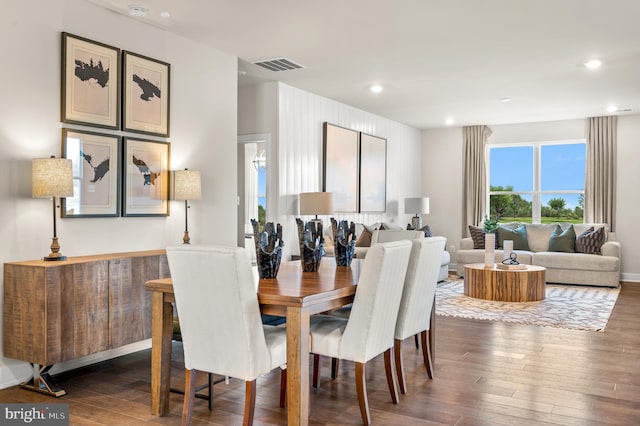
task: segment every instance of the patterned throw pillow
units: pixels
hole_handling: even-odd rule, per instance
[[[503,226],[498,226],[498,243],[499,247],[503,247],[504,240],[513,240],[513,250],[523,250],[530,251],[527,238],[526,229],[523,224],[515,229],[508,228]]]
[[[474,249],[485,249],[485,236],[486,232],[484,228],[468,225],[469,231],[474,244]],[[496,237],[496,243],[495,248],[499,247],[498,246],[498,240]]]
[[[592,227],[582,233],[576,238],[575,247],[575,251],[579,253],[594,254],[601,255],[601,245],[605,243],[606,237],[604,227],[599,227],[597,230]]]
[[[574,253],[575,249],[576,235],[572,225],[563,231],[560,225],[556,225],[556,227],[552,233],[549,240],[549,252],[563,252]]]

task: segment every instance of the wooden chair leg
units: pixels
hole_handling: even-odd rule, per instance
[[[395,339],[394,344],[395,364],[399,388],[399,389],[402,394],[406,394],[405,382],[405,378],[401,351],[401,347],[402,341],[399,339]]]
[[[419,350],[419,341],[418,334],[414,335],[415,346],[417,350],[418,348]]]
[[[244,412],[243,426],[251,426],[253,423],[255,411],[256,389],[256,380],[254,380],[245,382],[246,384],[245,405]]]
[[[320,364],[320,356],[317,354],[313,354],[313,368],[312,385],[314,388],[318,388],[318,380]]]
[[[286,394],[287,374],[287,370],[285,369],[281,369],[280,393],[280,406],[281,408],[285,408],[286,404]]]
[[[213,405],[213,388],[214,384],[213,373],[208,373],[208,397],[209,395],[208,402],[208,407],[209,411],[212,411]]]
[[[185,393],[184,397],[182,418],[181,425],[186,426],[190,424],[191,420],[192,410],[195,397],[196,381],[196,370],[194,369],[190,370],[185,368]]]
[[[338,372],[339,363],[339,359],[337,358],[332,358],[331,369],[331,377],[332,379],[336,379]]]
[[[422,349],[424,362],[427,372],[428,377],[433,380],[434,374],[432,354],[431,350],[430,341],[428,337],[428,331],[421,331]]]
[[[357,395],[363,424],[367,426],[371,425],[371,419],[368,401],[366,388],[365,369],[365,363],[356,362],[355,369],[355,375]]]
[[[394,373],[393,362],[393,348],[388,348],[384,353],[385,373],[386,371],[387,380],[393,404],[398,404],[398,396],[396,380]]]

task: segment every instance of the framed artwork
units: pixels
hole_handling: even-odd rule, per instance
[[[170,84],[170,64],[126,51],[123,52],[123,130],[165,137],[169,136]]]
[[[120,215],[120,136],[64,128],[62,132],[62,147],[63,157],[72,160],[72,165],[74,184],[74,196],[62,198],[61,211],[61,217],[66,218],[97,217],[111,217]]]
[[[83,124],[106,128],[118,129],[120,125],[120,49],[101,43],[63,32],[62,36],[61,105],[61,121],[66,123]]]
[[[363,133],[360,133],[360,212],[374,212],[381,213],[386,212],[386,139],[381,138]]]
[[[145,140],[125,137],[123,150],[124,154],[124,178],[123,185],[124,189],[123,216],[167,216],[169,212],[169,168],[170,144],[165,142]]]
[[[333,205],[335,213],[358,213],[359,191],[359,132],[324,122],[323,127],[323,167],[324,171],[323,182],[323,191],[333,193]]]

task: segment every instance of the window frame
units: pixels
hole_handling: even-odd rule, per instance
[[[485,144],[485,180],[487,184],[485,192],[485,215],[490,218],[490,199],[491,195],[524,195],[531,196],[532,210],[531,220],[532,224],[540,224],[542,216],[542,204],[541,199],[543,194],[582,194],[584,198],[585,190],[563,190],[561,189],[541,191],[542,179],[542,174],[541,170],[542,164],[542,146],[559,145],[582,144],[586,146],[586,139],[570,139],[568,140],[538,141],[533,142],[511,143],[489,144]],[[533,191],[490,191],[491,186],[490,177],[491,166],[490,161],[491,156],[490,152],[492,148],[526,147],[524,146],[533,147]],[[586,169],[587,165],[585,160],[585,180],[586,178]]]

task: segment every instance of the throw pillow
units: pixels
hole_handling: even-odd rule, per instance
[[[576,238],[575,247],[575,251],[581,253],[601,255],[601,247],[604,243],[606,239],[604,226],[596,229],[592,227],[582,233]]]
[[[486,232],[484,228],[468,225],[469,231],[474,244],[474,249],[485,249],[485,236]],[[496,243],[495,248],[499,247],[497,246],[498,241],[496,237]]]
[[[576,235],[572,225],[571,225],[563,231],[560,225],[556,225],[556,227],[552,233],[549,240],[549,251],[554,252],[566,252],[571,253],[575,252]]]
[[[363,226],[363,230],[362,232],[356,241],[356,247],[370,247],[371,245],[371,240],[373,232],[378,228],[370,226],[364,225]]]
[[[504,240],[513,240],[513,250],[524,250],[529,251],[530,249],[528,245],[526,230],[525,226],[522,225],[514,229],[508,228],[503,226],[499,226],[497,230],[498,240],[498,246],[503,247]]]
[[[419,229],[417,230],[424,232],[426,238],[427,237],[432,237],[433,235],[429,225],[426,225]],[[415,230],[411,224],[407,224],[407,226],[406,230]]]

